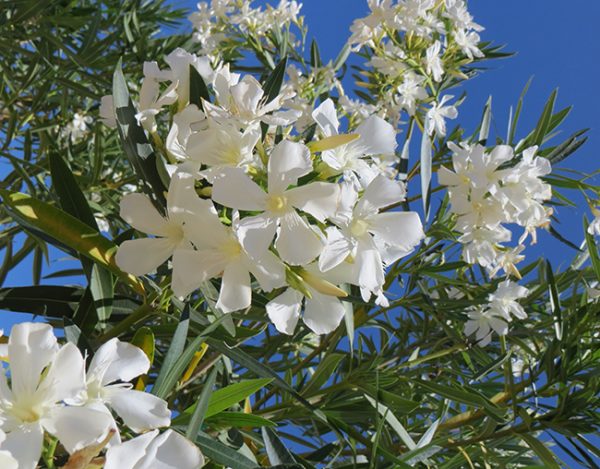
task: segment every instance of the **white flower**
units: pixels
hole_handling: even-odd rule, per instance
[[[489,303],[488,307],[494,316],[503,317],[507,322],[511,322],[513,316],[519,319],[525,319],[527,316],[523,308],[516,300],[526,297],[529,293],[528,289],[513,282],[507,279],[499,284],[496,291],[488,296]]]
[[[215,89],[217,96],[218,106],[205,101],[204,106],[207,113],[216,119],[227,120],[237,120],[243,127],[259,121],[273,125],[290,125],[301,115],[295,110],[280,111],[284,101],[290,99],[292,95],[281,93],[265,104],[264,93],[260,83],[250,75],[246,75],[238,82],[236,78],[232,76],[226,86],[221,85],[217,75],[215,79]]]
[[[423,100],[428,96],[427,91],[421,85],[425,78],[412,72],[407,72],[404,76],[402,84],[397,87],[397,89],[399,96],[398,104],[404,108],[409,115],[414,115],[418,101]]]
[[[482,31],[484,28],[473,22],[473,16],[467,11],[467,6],[464,0],[445,0],[445,5],[446,9],[445,16],[451,19],[454,24],[455,28],[469,30]]]
[[[269,318],[279,332],[292,335],[302,312],[302,320],[313,332],[320,335],[329,333],[337,328],[345,314],[345,308],[340,298],[344,298],[344,292],[334,285],[336,284],[349,283],[353,276],[353,266],[341,266],[324,274],[319,270],[315,264],[310,264],[303,269],[300,275],[304,283],[304,287],[310,295],[309,297],[291,287],[266,304],[266,311]]]
[[[253,153],[254,148],[261,136],[261,131],[258,125],[249,125],[244,131],[240,131],[236,125],[228,121],[219,122],[209,117],[206,128],[191,134],[187,141],[186,151],[188,158],[197,163],[207,165],[212,171],[227,167],[239,167],[244,168],[255,162],[256,158]]]
[[[267,250],[277,231],[275,247],[281,258],[290,264],[299,265],[307,264],[320,254],[323,244],[318,233],[297,213],[296,209],[306,212],[321,222],[336,212],[339,193],[339,185],[323,182],[314,182],[289,189],[289,186],[297,184],[299,178],[310,173],[313,169],[309,149],[301,144],[283,140],[273,149],[268,162],[268,183],[266,192],[239,168],[224,168],[221,177],[215,180],[212,193],[213,200],[222,205],[244,211],[262,211],[263,213],[240,220],[239,227],[240,239],[247,252],[253,257],[260,258]]]
[[[593,213],[595,213],[595,217],[589,225],[588,224],[587,232],[592,235],[600,236],[600,209],[595,209],[594,208]]]
[[[454,97],[451,95],[444,95],[439,103],[434,103],[431,108],[427,113],[426,117],[427,119],[426,128],[430,136],[435,132],[439,136],[446,136],[446,126],[445,119],[455,119],[458,115],[457,108],[453,105],[444,106],[446,103]]]
[[[85,390],[84,371],[85,364],[82,355],[74,344],[68,343],[60,347],[50,325],[39,323],[22,323],[13,326],[7,348],[7,354],[10,365],[11,387],[8,386],[5,373],[0,373],[0,408],[3,429],[6,433],[6,438],[2,445],[2,449],[10,452],[19,462],[19,469],[32,469],[36,466],[42,451],[44,431],[56,436],[69,454],[101,440],[108,432],[113,422],[111,418],[102,412],[86,407],[64,406],[62,402],[77,400]]]
[[[117,124],[114,107],[113,95],[106,95],[101,98],[101,103],[99,109],[99,113],[100,119],[104,124],[110,128],[116,128]]]
[[[353,257],[357,275],[355,283],[360,286],[363,299],[367,302],[372,292],[381,298],[384,279],[384,266],[393,262],[411,252],[424,236],[422,225],[417,212],[392,212],[378,213],[381,209],[404,200],[405,191],[401,183],[380,175],[375,178],[365,190],[362,197],[357,202],[357,194],[345,184],[340,204],[346,213],[339,212],[332,220],[339,228],[333,227],[327,228],[327,243],[319,258],[319,268],[325,272],[339,265],[349,256]],[[379,301],[385,301],[383,297]]]
[[[181,48],[176,48],[165,58],[165,62],[169,65],[169,70],[160,70],[156,62],[144,62],[144,76],[159,81],[169,81],[176,94],[180,109],[184,107],[189,101],[190,83],[190,66],[194,68],[207,84],[211,83],[213,79],[214,73],[208,57],[199,57]]]
[[[378,116],[373,115],[367,118],[353,133],[359,135],[358,139],[330,150],[323,151],[321,155],[322,161],[338,173],[343,173],[346,179],[356,181],[359,177],[362,186],[366,187],[379,172],[379,171],[367,162],[365,158],[380,155],[386,156],[393,155],[396,147],[396,133],[393,126]],[[332,99],[327,99],[311,114],[324,136],[329,137],[338,134],[339,123]]]
[[[170,412],[165,401],[151,394],[133,389],[129,381],[149,371],[150,363],[146,355],[140,348],[113,338],[101,346],[94,355],[88,369],[86,376],[86,395],[85,402],[110,414],[104,404],[114,410],[126,426],[136,432],[142,432],[148,430],[170,425]]]
[[[468,32],[464,30],[460,29],[453,32],[454,39],[461,49],[464,54],[470,59],[477,57],[484,57],[484,53],[477,47],[480,41],[480,36],[475,32]]]
[[[474,308],[466,313],[469,319],[466,323],[464,329],[465,335],[471,335],[475,333],[475,338],[479,346],[486,346],[491,342],[492,334],[494,331],[498,334],[503,336],[507,334],[508,330],[508,326],[504,319],[495,315],[494,316],[494,311],[488,310],[478,307],[479,308]]]
[[[19,463],[12,455],[9,451],[2,449],[2,444],[6,438],[5,433],[0,429],[0,467],[3,469],[19,469]]]
[[[148,132],[156,132],[157,128],[156,117],[160,112],[163,107],[173,104],[177,100],[176,87],[176,83],[171,84],[161,95],[160,90],[160,83],[155,77],[145,77],[142,83],[139,95],[139,110],[135,116],[139,124],[145,128]]]
[[[75,113],[72,121],[63,128],[61,132],[61,136],[70,138],[71,143],[77,143],[87,135],[89,131],[88,125],[92,123],[93,121],[92,117],[83,115],[79,113]]]
[[[195,104],[190,104],[173,116],[173,121],[165,143],[166,148],[170,155],[180,162],[186,161],[190,161],[187,146],[189,138],[193,133],[204,130],[208,125],[208,120],[203,112]]]
[[[174,282],[181,287],[175,293],[179,296],[184,296],[194,290],[203,282],[222,275],[221,289],[216,306],[226,313],[247,308],[251,305],[251,274],[256,278],[264,292],[285,285],[285,271],[283,263],[267,248],[251,258],[242,245],[242,242],[237,214],[234,214],[232,228],[223,226],[211,201],[206,201],[210,208],[203,220],[202,230],[191,233],[191,239],[197,250],[180,250],[175,253],[173,262],[181,266],[186,275]]]
[[[156,236],[152,238],[143,238],[126,241],[120,245],[116,255],[116,262],[121,269],[135,275],[143,275],[151,272],[167,260],[179,249],[187,249],[191,248],[189,233],[202,231],[204,220],[210,211],[210,207],[201,199],[197,195],[194,189],[194,181],[192,177],[179,171],[172,177],[167,196],[167,216],[163,217],[153,205],[149,198],[141,194],[127,194],[121,201],[121,217],[134,228],[142,232]],[[180,266],[177,262],[173,262],[173,281],[172,288],[177,291],[180,287],[177,280],[187,277],[188,273],[184,271],[179,272]]]
[[[443,63],[440,57],[440,54],[442,45],[440,41],[436,40],[426,51],[426,70],[428,74],[432,75],[433,79],[437,82],[441,81],[443,74],[444,74]]]
[[[168,430],[159,435],[158,430],[154,430],[119,445],[110,447],[107,452],[104,469],[200,469],[204,464],[204,458],[199,449],[193,443],[174,431]]]

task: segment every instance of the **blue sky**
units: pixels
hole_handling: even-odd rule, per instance
[[[565,138],[576,130],[590,127],[589,142],[566,162],[567,167],[584,171],[592,171],[600,167],[600,155],[597,149],[600,145],[600,95],[596,90],[600,75],[600,44],[597,27],[600,16],[600,2],[593,0],[508,0],[496,1],[474,0],[470,2],[470,9],[478,23],[487,28],[481,34],[483,39],[506,45],[506,50],[516,52],[516,56],[489,63],[490,69],[462,86],[469,96],[461,108],[458,122],[467,129],[473,129],[478,124],[483,107],[489,95],[493,96],[494,119],[492,129],[504,136],[510,107],[515,104],[523,87],[530,77],[534,78],[526,99],[520,128],[526,131],[534,125],[548,96],[554,88],[559,87],[557,107],[574,106],[572,113],[561,128],[563,132],[557,139]],[[346,41],[351,20],[367,13],[366,0],[304,0],[302,11],[311,35],[318,40],[323,60],[333,59]],[[590,211],[583,204],[576,209],[561,209],[558,214],[561,221],[558,230],[578,245],[582,238],[581,218]],[[565,267],[573,257],[574,252],[542,232],[539,242],[551,256],[554,265]],[[6,285],[29,285],[31,277],[28,269],[20,268],[7,280]],[[8,329],[13,322],[26,320],[28,316],[5,312],[0,319],[0,327]],[[172,2],[180,7],[194,8],[195,1]]]

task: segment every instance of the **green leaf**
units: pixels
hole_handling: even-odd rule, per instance
[[[551,120],[557,95],[557,90],[555,89],[551,94],[546,103],[543,111],[538,121],[531,143],[533,145],[541,145],[543,142],[545,137],[548,133]]]
[[[479,141],[485,145],[489,136],[490,127],[492,115],[492,96],[489,96],[485,106],[480,126],[479,137]]]
[[[190,104],[195,104],[201,110],[203,110],[202,99],[210,103],[210,96],[209,91],[204,80],[197,70],[194,66],[190,65],[189,69],[190,77],[190,83],[189,100]]]
[[[432,143],[427,128],[425,128],[422,137],[420,155],[420,171],[423,206],[426,221],[429,217],[429,212],[432,169]]]
[[[264,103],[269,103],[279,95],[283,82],[285,75],[287,64],[287,57],[284,57],[277,65],[266,80],[263,86],[263,88],[266,98]]]
[[[121,70],[120,60],[113,74],[113,98],[119,136],[126,156],[132,165],[142,184],[143,189],[159,203],[162,208],[166,203],[164,193],[166,189],[159,174],[157,167],[157,157],[152,147],[149,143],[143,128],[139,125],[135,116],[136,110],[131,101],[125,79]]]
[[[184,351],[188,333],[190,321],[184,310],[183,317],[178,324],[171,340],[170,345],[162,364],[160,371],[152,389],[152,393],[160,397],[165,396],[170,392],[170,387],[168,387],[167,378],[173,367]],[[171,382],[174,386],[175,381]]]
[[[590,257],[593,269],[597,278],[600,282],[600,256],[598,252],[598,247],[595,242],[593,235],[588,232],[589,223],[586,217],[584,217],[584,230],[586,243],[587,247]]]
[[[79,287],[55,286],[39,285],[35,286],[0,288],[0,309],[19,312],[59,318],[66,317],[72,317],[77,306],[85,290]]]
[[[322,63],[319,50],[318,45],[315,39],[313,39],[311,45],[311,64],[313,68],[321,67]]]
[[[202,426],[203,421],[206,415],[206,412],[209,406],[209,400],[212,396],[213,390],[217,375],[219,372],[219,367],[214,367],[204,383],[202,391],[199,396],[186,431],[186,437],[191,440],[198,432]]]
[[[220,412],[245,399],[272,382],[273,378],[261,378],[255,379],[245,380],[241,382],[232,384],[224,388],[218,390],[214,392],[210,399],[207,410],[206,415],[208,417],[215,415]]]
[[[520,436],[527,444],[536,454],[545,465],[546,468],[551,469],[560,469],[561,467],[558,463],[554,454],[541,442],[534,437],[528,434],[521,434]]]
[[[58,196],[61,207],[65,212],[80,220],[94,230],[98,231],[98,226],[92,211],[72,172],[58,152],[50,150],[49,157],[51,175],[54,189]],[[84,257],[81,262],[88,279],[97,314],[94,318],[103,321],[108,320],[112,311],[112,304],[114,296],[113,283],[113,278],[110,273]],[[93,329],[94,323],[87,326],[79,325],[87,329]]]
[[[204,455],[212,460],[212,461],[227,467],[238,469],[253,469],[261,467],[257,463],[251,460],[237,451],[229,447],[218,441],[215,441],[206,434],[200,433],[195,439],[196,444],[198,445]]]
[[[350,48],[349,44],[346,43],[336,58],[333,63],[333,67],[334,71],[336,71],[340,69],[344,64],[348,57],[351,51]]]
[[[235,427],[259,428],[265,426],[276,426],[276,423],[272,421],[256,415],[242,412],[237,412],[227,411],[225,412],[221,412],[213,416],[206,418],[206,424],[211,427],[222,427],[226,428]]]
[[[144,293],[143,286],[137,278],[124,272],[117,266],[114,258],[116,250],[114,243],[103,236],[98,232],[76,218],[53,206],[22,193],[0,189],[0,194],[4,203],[4,208],[8,210],[13,218],[20,224],[26,228],[31,228],[45,234],[51,238],[57,240],[59,245],[69,248],[85,256],[114,274],[140,293]]]
[[[247,380],[232,384],[226,387],[213,392],[207,404],[205,418],[208,418],[221,412],[245,399],[272,382],[273,378],[260,378]],[[197,404],[193,404],[182,413],[181,418],[175,418],[177,423],[187,422],[186,416],[188,416],[196,411]]]
[[[302,389],[302,395],[307,396],[319,390],[323,384],[325,384],[331,377],[339,364],[347,355],[337,353],[333,353],[327,355],[317,368],[308,384]]]
[[[465,387],[458,388],[453,386],[448,386],[426,381],[416,380],[416,384],[436,394],[456,402],[460,402],[477,408],[482,408],[493,418],[499,421],[503,421],[503,417],[504,411],[488,399],[478,393],[465,389]]]
[[[269,460],[272,465],[289,464],[295,464],[296,462],[295,458],[280,439],[275,431],[268,427],[262,427],[261,431],[265,447]]]
[[[546,277],[548,284],[550,300],[550,308],[554,318],[554,327],[557,340],[561,340],[563,333],[563,321],[559,295],[550,261],[546,260]]]

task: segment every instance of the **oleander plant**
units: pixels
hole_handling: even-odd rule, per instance
[[[519,124],[526,89],[511,111],[508,125],[494,126],[491,98],[477,117],[461,116],[462,84],[511,53],[480,37],[484,28],[475,22],[464,0],[366,0],[368,15],[353,22],[346,44],[336,57],[322,58],[317,40],[310,41],[299,1],[202,0],[191,13],[162,0],[8,1],[0,14],[0,200],[0,308],[5,322],[15,322],[0,339],[0,467],[10,469],[370,468],[561,468],[561,453],[593,469],[600,455],[594,439],[600,427],[600,187],[594,184],[597,167],[585,174],[570,170],[567,160],[586,142],[585,129],[566,138],[558,132],[569,112],[552,92],[532,129]],[[578,239],[565,239],[558,223],[580,202],[587,204]],[[563,243],[570,256],[556,269],[550,252],[533,247],[542,231]]]

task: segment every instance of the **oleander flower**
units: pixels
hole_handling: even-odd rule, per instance
[[[103,410],[110,415],[109,407],[122,419],[124,424],[136,433],[170,425],[170,412],[165,401],[149,393],[132,389],[133,385],[129,381],[143,374],[147,373],[150,367],[150,362],[145,353],[139,348],[131,344],[113,338],[101,346],[94,355],[87,370],[86,381],[85,403],[93,404],[95,408]],[[117,423],[112,422],[115,428]]]
[[[204,464],[204,457],[198,448],[190,441],[173,430],[168,430],[161,434],[156,429],[118,445],[112,446],[107,450],[104,469],[200,469]]]
[[[307,264],[319,255],[323,247],[323,243],[317,230],[298,214],[297,209],[307,213],[322,222],[335,213],[338,204],[339,188],[337,184],[322,182],[313,182],[288,188],[297,184],[299,178],[312,172],[312,163],[309,149],[302,144],[284,140],[273,149],[268,162],[268,183],[266,192],[239,168],[224,168],[221,176],[214,181],[212,196],[214,201],[224,206],[246,211],[261,211],[259,215],[242,218],[239,223],[239,233],[241,242],[250,256],[260,258],[268,249],[272,240],[276,236],[275,247],[281,259],[290,264],[297,265]]]
[[[355,191],[345,184],[340,203],[341,208],[332,220],[338,226],[327,228],[327,243],[319,258],[319,268],[325,272],[339,265],[350,256],[356,266],[357,277],[354,282],[360,286],[363,299],[367,302],[373,292],[379,300],[385,302],[382,289],[385,280],[384,267],[411,252],[424,236],[423,228],[417,212],[405,212],[391,211],[380,213],[381,209],[404,200],[405,191],[401,182],[391,180],[380,174],[368,185],[360,199]]]
[[[1,449],[11,453],[19,462],[19,469],[32,469],[36,467],[42,452],[43,439],[45,431],[56,437],[67,451],[71,453],[97,442],[107,435],[114,422],[111,417],[102,412],[87,406],[67,406],[64,402],[77,402],[85,391],[85,365],[83,357],[75,345],[70,342],[60,347],[50,325],[25,322],[13,326],[5,352],[10,366],[10,386],[5,371],[0,374],[0,415],[2,419],[1,428],[7,434]]]
[[[167,216],[162,216],[154,206],[148,197],[139,193],[127,194],[121,201],[121,217],[139,231],[156,236],[151,238],[142,238],[123,242],[118,249],[115,260],[121,269],[135,275],[143,275],[151,272],[168,259],[179,249],[191,249],[190,234],[203,230],[203,221],[210,211],[210,207],[199,198],[194,189],[194,180],[192,176],[183,172],[177,172],[172,176],[167,197]],[[186,277],[188,272],[179,272],[182,266],[174,260],[173,265],[173,290],[179,290],[178,280]]]

